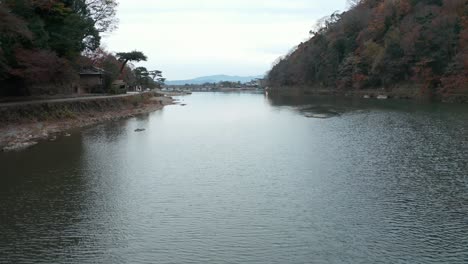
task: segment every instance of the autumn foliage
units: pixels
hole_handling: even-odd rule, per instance
[[[289,86],[318,87],[329,89],[349,90],[382,88],[391,89],[402,84],[411,84],[420,88],[420,92],[441,96],[458,93],[468,93],[468,1],[464,0],[360,0],[348,11],[340,14],[334,13],[331,17],[321,20],[316,29],[311,31],[312,37],[306,42],[301,44],[286,56],[278,60],[269,73],[268,80],[271,86]]]
[[[65,93],[69,92],[77,81],[80,68],[79,61],[84,52],[92,52],[100,46],[100,33],[110,30],[114,27],[116,1],[112,0],[0,0],[0,95],[23,95]]]

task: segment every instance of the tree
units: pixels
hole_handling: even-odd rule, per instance
[[[354,8],[360,4],[361,4],[362,0],[348,0],[346,1],[349,8]]]
[[[7,57],[12,57],[13,52],[13,48],[16,44],[16,43],[22,39],[31,40],[33,36],[31,31],[28,28],[26,22],[17,16],[11,13],[11,11],[4,4],[0,2],[0,80],[7,77],[7,73],[10,68]]]
[[[88,14],[90,18],[94,21],[94,25],[97,31],[101,33],[111,31],[115,29],[118,21],[115,17],[116,13],[116,8],[119,4],[114,0],[86,0],[85,5],[87,10],[86,14]]]
[[[159,87],[163,86],[165,84],[166,78],[158,78],[157,81]]]
[[[162,77],[162,71],[156,70],[151,71],[149,72],[149,76],[151,76],[153,80],[155,80],[157,76],[158,77]]]
[[[140,85],[148,85],[149,74],[148,70],[144,67],[138,67],[133,70],[133,71],[136,77],[137,84]]]
[[[77,81],[78,75],[67,60],[59,57],[53,52],[41,50],[16,49],[15,55],[17,63],[16,67],[10,70],[9,74],[15,78],[23,80],[23,83],[30,88],[23,92],[28,95],[49,94],[54,94],[58,93],[71,92],[73,83]]]
[[[139,85],[145,85],[146,87],[147,88],[151,88],[160,87],[165,84],[164,83],[166,79],[162,77],[162,72],[158,70],[148,71],[147,68],[143,67],[138,67],[133,70],[136,78],[136,84]]]
[[[49,49],[57,53],[58,56],[67,58],[72,60],[79,56],[82,51],[87,50],[94,50],[99,47],[100,41],[99,33],[95,26],[95,22],[86,8],[82,8],[85,4],[85,0],[23,0],[19,1],[13,0],[4,0],[5,5],[9,8],[11,12],[24,20],[33,34],[34,38],[31,43],[22,42],[22,44],[31,47],[43,49]]]
[[[139,62],[142,61],[146,61],[147,59],[146,54],[145,56],[142,52],[138,51],[134,50],[136,51],[128,52],[118,52],[116,55],[118,59],[122,64],[121,67],[120,72],[121,74],[123,70],[126,65],[129,61]]]
[[[466,0],[349,0],[350,10],[343,13],[335,13],[318,21],[316,26],[311,32],[311,39],[302,43],[277,61],[269,72],[267,79],[270,86],[284,86],[317,87],[335,89],[386,88],[391,89],[397,85],[424,87],[437,95],[444,93],[467,93],[468,43],[468,7]]]
[[[44,91],[47,93],[61,86],[75,82],[79,67],[78,61],[83,53],[92,54],[100,45],[101,38],[100,33],[113,30],[117,21],[115,17],[117,4],[116,0],[0,0],[0,87],[25,91],[36,90],[35,86],[50,87],[50,91]],[[110,69],[113,62],[117,63],[117,76],[127,67],[121,65],[113,55],[103,54],[101,64],[106,64]],[[112,80],[114,74],[110,72],[108,80]],[[44,82],[50,82],[47,86]]]
[[[124,82],[130,85],[136,84],[136,79],[132,66],[129,62],[125,67],[121,74],[120,69],[122,64],[115,55],[101,48],[100,48],[93,52],[86,53],[86,57],[82,60],[84,61],[83,66],[94,66],[100,68],[104,70],[104,92],[112,91],[112,83],[120,76]]]
[[[22,19],[16,15],[12,13],[6,5],[0,2],[0,32],[2,38],[9,37],[22,37],[28,39],[32,39],[33,36],[31,32],[28,28],[27,23]]]

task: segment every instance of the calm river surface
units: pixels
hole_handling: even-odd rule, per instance
[[[468,105],[420,104],[408,101],[387,101],[315,98],[267,97],[262,94],[197,93],[180,99],[188,106],[175,105],[142,117],[104,124],[78,131],[55,142],[45,142],[26,151],[0,154],[0,263],[468,263]],[[133,132],[138,128],[145,128],[144,132]]]

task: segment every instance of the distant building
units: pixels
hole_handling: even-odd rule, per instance
[[[258,79],[255,79],[249,82],[248,82],[244,84],[248,87],[251,87],[260,88],[264,86],[264,79],[256,78]]]
[[[80,76],[79,86],[75,88],[75,93],[81,94],[92,93],[100,93],[104,92],[104,75],[105,71],[99,68],[92,66],[88,67],[83,67],[79,74]]]
[[[265,78],[258,78],[254,80],[259,88],[261,88],[265,87],[267,83]]]

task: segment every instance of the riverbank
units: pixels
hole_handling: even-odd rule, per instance
[[[5,151],[21,150],[32,146],[41,141],[47,140],[52,141],[61,136],[68,136],[67,130],[83,127],[118,119],[131,117],[136,115],[143,114],[162,109],[165,105],[174,104],[173,98],[161,93],[147,92],[149,93],[131,94],[123,96],[119,96],[88,98],[79,98],[62,100],[23,102],[15,104],[0,104],[0,150]]]
[[[341,96],[365,98],[390,99],[400,99],[423,100],[429,100],[453,103],[468,103],[468,93],[453,93],[441,95],[439,94],[422,93],[420,87],[412,85],[404,85],[390,89],[372,89],[350,90],[341,90],[330,88],[314,88],[303,86],[275,87],[271,87],[266,90],[270,93],[281,94],[300,96],[298,95],[316,95],[337,96]]]

